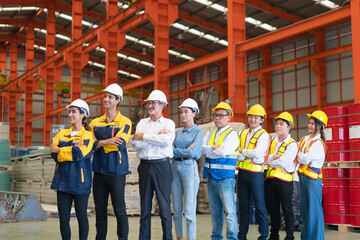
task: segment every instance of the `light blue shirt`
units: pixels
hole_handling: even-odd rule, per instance
[[[186,130],[185,128],[178,129],[175,134],[175,138],[173,143],[174,149],[173,148],[174,157],[172,158],[179,158],[198,159],[201,157],[201,153],[203,142],[204,133],[202,129],[197,126],[197,124],[195,124],[195,125]],[[188,149],[188,147],[193,143],[197,144],[192,148]]]

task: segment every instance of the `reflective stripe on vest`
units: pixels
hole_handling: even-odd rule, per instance
[[[236,169],[240,169],[253,172],[263,172],[264,170],[264,164],[266,160],[268,154],[270,143],[267,149],[264,158],[264,163],[262,164],[258,164],[254,163],[252,159],[247,159],[243,161],[239,161]],[[248,145],[246,149],[250,150],[255,148],[258,139],[262,134],[266,132],[264,129],[259,129],[253,136],[250,140]],[[240,135],[240,147],[245,150],[246,138],[247,134],[249,133],[249,129],[244,129]],[[269,137],[269,143],[270,141],[270,135]]]
[[[307,176],[312,179],[323,179],[322,168],[319,168],[319,173],[318,173],[312,169],[311,170],[310,163],[308,164],[301,164],[298,170],[298,173]],[[312,144],[318,140],[319,140],[322,142],[325,155],[326,155],[326,146],[322,139],[320,138],[310,141],[309,143],[306,147],[304,151],[304,153],[307,153]],[[304,136],[300,143],[299,150],[300,152],[305,143],[305,138]]]
[[[293,181],[294,171],[293,173],[289,173],[283,168],[276,168],[269,166],[267,172],[266,178],[274,178],[274,177],[284,181],[290,182]],[[277,154],[282,156],[284,153],[286,149],[289,144],[294,142],[296,143],[294,139],[292,138],[290,138],[288,142],[283,142],[279,148],[277,152]],[[271,143],[270,148],[270,154],[274,154],[275,153],[275,149],[277,144],[274,138]],[[296,166],[296,158],[295,156],[294,163]]]
[[[213,178],[217,180],[227,178],[234,177],[235,175],[236,166],[237,152],[237,148],[233,153],[220,158],[215,159],[205,158],[205,164],[203,170],[203,178],[207,178],[208,174],[210,173]],[[233,131],[235,131],[230,127],[224,131],[215,142],[215,138],[217,130],[216,129],[212,131],[208,142],[208,145],[216,145],[220,146],[224,141],[227,136]]]

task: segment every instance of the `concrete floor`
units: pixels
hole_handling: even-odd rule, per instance
[[[58,218],[50,218],[45,221],[28,222],[6,223],[0,224],[0,239],[3,240],[52,240],[61,239],[59,229]],[[199,214],[197,217],[197,239],[210,239],[211,227],[211,215],[203,214]],[[328,240],[354,240],[360,239],[360,232],[339,232],[335,230],[326,230],[325,237]],[[160,219],[157,215],[152,218],[152,239],[158,240],[162,239],[162,235]],[[129,225],[130,227],[129,240],[138,239],[139,217],[129,217]],[[114,216],[109,216],[109,223],[107,239],[112,240],[116,240],[116,222]],[[95,217],[92,213],[89,218],[90,229],[89,236],[89,240],[95,239]],[[257,230],[257,225],[251,225],[247,236],[249,240],[257,239],[258,235]],[[76,218],[71,218],[71,225],[73,237],[72,239],[78,239],[77,226],[77,222]],[[300,233],[295,231],[295,238],[300,240]],[[280,234],[280,239],[285,238],[285,233],[283,230]],[[173,235],[175,240],[175,231],[173,227]]]

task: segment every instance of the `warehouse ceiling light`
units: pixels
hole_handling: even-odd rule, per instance
[[[331,9],[334,9],[339,8],[339,5],[336,4],[331,1],[327,0],[315,0],[313,1],[317,3],[315,4],[319,4]]]
[[[40,9],[37,7],[24,7],[18,6],[20,7],[0,7],[0,12],[5,11],[32,11],[36,10],[36,11]]]
[[[225,7],[207,0],[192,0],[194,1],[201,4],[211,8],[219,11],[223,13],[223,14],[227,14],[228,9]],[[251,18],[247,17],[246,19],[245,17],[245,21],[256,26],[264,29],[268,31],[273,31],[277,29],[277,28],[271,25],[266,23],[262,23],[261,21]],[[227,47],[227,44],[226,45]]]

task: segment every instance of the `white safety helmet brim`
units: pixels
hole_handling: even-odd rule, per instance
[[[70,109],[70,107],[77,107],[83,111],[86,117],[89,117],[90,116],[90,112],[88,104],[84,101],[80,99],[77,99],[75,100],[68,105],[65,106],[67,107],[65,108]]]
[[[163,103],[168,104],[166,96],[162,91],[158,90],[153,90],[150,94],[148,98],[145,100],[143,101],[159,101]]]
[[[123,91],[121,87],[116,83],[113,83],[108,86],[103,90],[101,91],[106,92],[107,92],[112,94],[120,98],[121,102],[123,99]]]
[[[180,108],[185,107],[193,109],[197,114],[199,113],[199,109],[198,105],[196,101],[190,98],[187,98],[187,99],[183,101],[183,103],[178,107]]]

